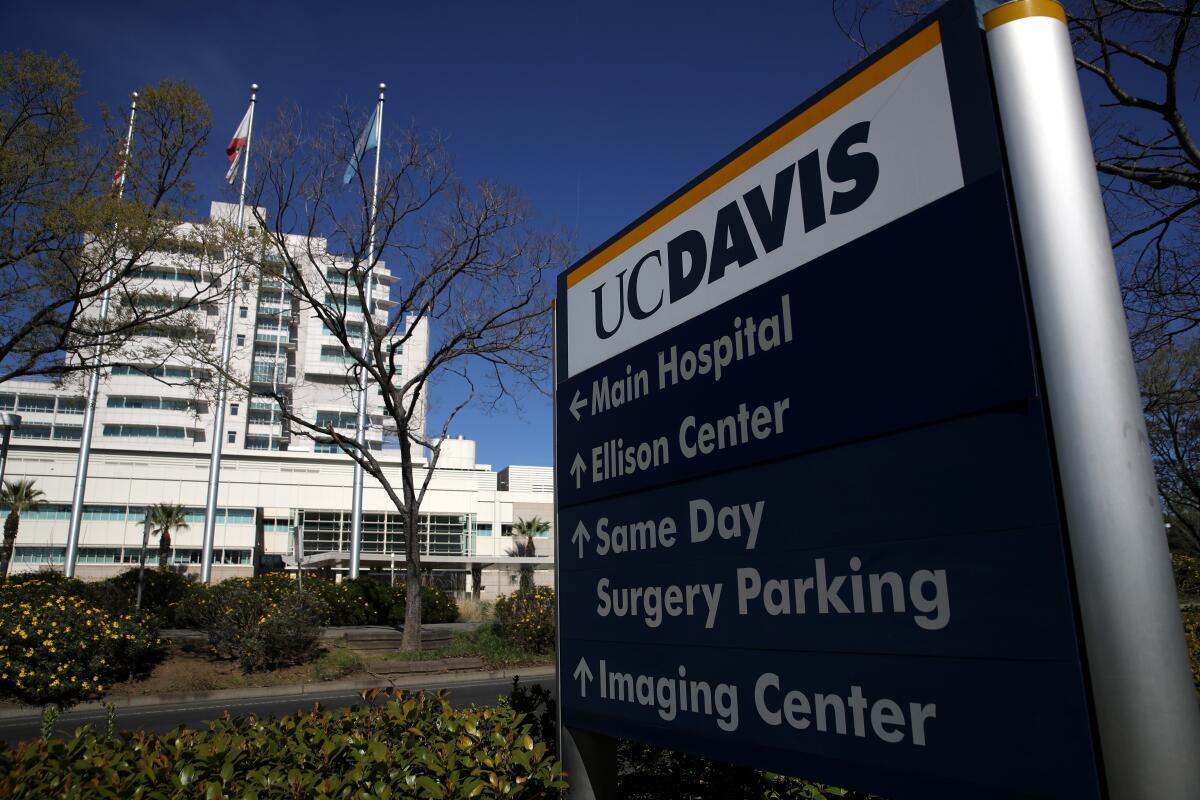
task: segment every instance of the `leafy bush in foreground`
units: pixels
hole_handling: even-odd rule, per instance
[[[833,800],[879,800],[871,795],[729,764],[702,757],[672,751],[637,742],[621,740],[618,746],[618,795],[626,800],[656,800],[669,797],[675,800]]]
[[[216,798],[360,798],[364,800],[389,800],[393,798],[513,798],[517,800],[558,797],[564,785],[560,763],[548,754],[546,743],[534,740],[520,715],[507,708],[454,709],[441,697],[374,690],[363,694],[368,704],[332,712],[315,709],[266,723],[252,716],[217,720],[205,732],[178,728],[164,735],[137,733],[109,739],[88,728],[79,729],[71,740],[33,740],[10,752],[0,742],[0,797],[75,800],[99,797]]]

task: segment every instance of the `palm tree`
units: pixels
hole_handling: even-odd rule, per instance
[[[160,537],[159,546],[159,568],[167,568],[170,559],[172,540],[171,536],[172,532],[188,529],[189,525],[186,520],[186,507],[181,505],[169,503],[159,503],[149,508],[152,532]]]
[[[531,557],[537,555],[533,536],[549,529],[550,524],[536,516],[528,520],[519,518],[513,529],[514,537],[525,537],[525,542],[515,541],[513,549],[509,551],[509,555]],[[520,583],[518,588],[522,591],[533,589],[533,566],[529,564],[523,564],[520,568]]]
[[[42,504],[45,494],[40,490],[35,488],[35,481],[31,479],[19,479],[14,481],[6,481],[0,492],[0,505],[8,507],[9,512],[4,525],[3,547],[0,551],[0,581],[7,576],[19,527],[20,515]]]

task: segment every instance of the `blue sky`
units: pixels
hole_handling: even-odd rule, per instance
[[[824,0],[741,2],[455,2],[333,6],[309,2],[224,4],[124,2],[110,3],[7,1],[0,46],[69,54],[83,69],[84,111],[91,114],[99,103],[120,109],[131,90],[167,77],[189,81],[203,93],[215,115],[209,150],[195,177],[202,197],[228,200],[223,149],[246,107],[250,82],[260,83],[260,112],[272,113],[280,103],[297,104],[314,124],[347,100],[367,113],[379,81],[388,83],[387,120],[443,133],[463,177],[500,181],[523,191],[544,226],[572,231],[581,254],[594,247],[854,64],[860,55],[840,34]],[[550,399],[532,392],[520,398],[518,411],[464,413],[451,432],[478,440],[478,460],[495,465],[551,463]],[[431,419],[449,402],[434,397]]]

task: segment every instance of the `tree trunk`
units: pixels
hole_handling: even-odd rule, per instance
[[[167,531],[163,531],[160,536],[159,551],[158,556],[160,569],[164,569],[168,568],[171,549],[171,539],[170,535]]]
[[[4,527],[3,547],[0,551],[0,582],[7,578],[19,525],[19,513],[13,509],[7,516]]]
[[[419,651],[421,647],[421,575],[420,556],[419,515],[410,511],[406,516],[406,598],[407,602],[401,650],[411,652]]]

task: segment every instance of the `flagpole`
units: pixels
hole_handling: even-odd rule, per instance
[[[381,83],[375,119],[375,158],[369,222],[369,235],[365,286],[366,304],[360,350],[361,359],[365,363],[370,359],[373,337],[373,315],[374,307],[372,269],[375,255],[376,211],[382,142],[381,133],[386,84]],[[348,574],[351,579],[358,578],[361,553],[364,470],[360,461],[356,460],[353,473],[352,518],[351,543]],[[366,447],[368,374],[364,366],[360,365],[359,372],[356,429],[356,443],[361,447]]]
[[[96,364],[92,370],[89,379],[74,485],[70,518],[64,558],[64,575],[72,578],[75,573],[87,476],[101,369],[104,342],[102,330],[108,318],[113,270],[111,264],[106,270],[102,279],[105,286],[102,296],[99,316],[101,331],[95,350]],[[128,124],[120,166],[120,172],[117,187],[116,198],[119,202],[123,197],[136,113],[138,92],[132,92]]]
[[[206,584],[211,582],[212,563],[220,467],[223,441],[227,384],[226,374],[228,369],[232,345],[234,313],[240,266],[240,255],[235,254],[232,273],[227,293],[218,389],[211,447],[202,554],[201,581]],[[238,233],[242,232],[244,225],[245,197],[250,157],[254,113],[258,84],[252,84],[246,144],[242,154],[243,160],[237,219]]]

